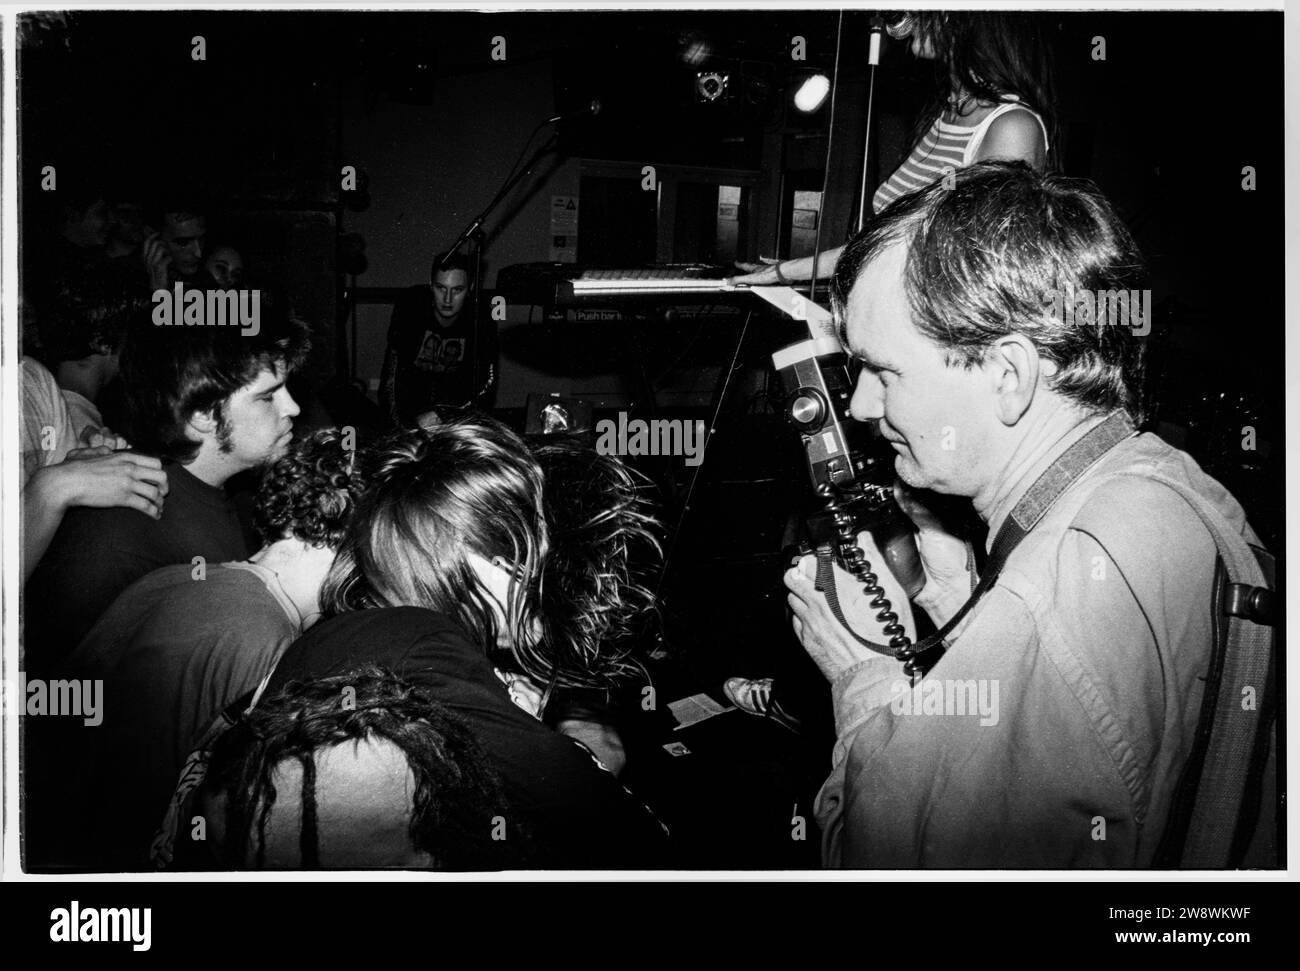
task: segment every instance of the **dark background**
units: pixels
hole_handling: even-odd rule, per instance
[[[334,270],[333,246],[295,238],[292,223],[325,214],[339,230],[361,228],[372,257],[361,285],[388,286],[419,282],[427,271],[428,247],[385,243],[410,231],[392,223],[370,225],[340,206],[337,172],[343,163],[371,160],[366,206],[429,226],[423,237],[445,246],[491,195],[535,121],[600,98],[604,110],[588,124],[562,128],[563,156],[731,167],[764,171],[822,169],[828,108],[806,117],[788,108],[790,85],[805,68],[832,68],[837,16],[821,11],[593,13],[305,13],[127,12],[23,15],[20,19],[20,144],[24,235],[39,231],[40,208],[32,196],[41,165],[55,164],[137,195],[180,177],[204,186],[228,214],[216,233],[239,237],[263,271],[286,281],[324,335],[332,333],[337,307],[315,291]],[[1149,257],[1154,298],[1171,316],[1170,339],[1277,401],[1281,386],[1281,298],[1282,21],[1280,13],[1084,13],[1041,13],[1055,49],[1066,173],[1095,179],[1123,212]],[[824,237],[834,246],[848,233],[860,161],[866,13],[845,15],[832,195],[824,218]],[[930,68],[888,41],[876,91],[879,159],[872,173],[889,174],[904,147],[901,136],[931,86]],[[541,194],[525,185],[489,226],[489,282],[503,265],[547,259],[545,233],[519,234],[512,222]],[[484,123],[491,154],[427,159],[422,178],[384,179],[382,158],[412,156]],[[711,52],[699,69],[722,68],[735,76],[734,100],[699,105],[684,52],[694,43]],[[757,249],[774,252],[777,199],[754,199]],[[526,70],[529,83],[501,93],[500,75]],[[790,37],[804,36],[809,60],[792,63]],[[493,35],[508,39],[507,61],[489,59]],[[1260,189],[1243,193],[1241,169],[1255,165]],[[208,61],[190,60],[190,37],[207,40]],[[366,122],[396,108],[397,122],[381,131]],[[1092,60],[1093,37],[1106,38],[1106,61]],[[545,107],[524,118],[517,103]],[[451,121],[436,113],[453,100]]]

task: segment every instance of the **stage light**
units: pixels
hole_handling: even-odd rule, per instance
[[[701,31],[691,30],[680,34],[678,40],[679,55],[682,60],[694,67],[702,66],[713,54],[713,45]]]
[[[705,62],[709,57],[711,53],[711,49],[710,45],[703,41],[692,41],[682,53],[682,58],[689,64],[693,66],[697,66]]]
[[[805,79],[794,96],[795,105],[801,112],[810,113],[816,111],[824,102],[829,92],[830,86],[829,80],[825,75],[818,73],[810,76]]]
[[[717,100],[725,94],[729,83],[729,74],[717,71],[697,72],[695,87],[698,98],[702,101],[711,102]]]

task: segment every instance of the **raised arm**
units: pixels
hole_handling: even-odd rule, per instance
[[[763,258],[760,264],[750,264],[738,263],[739,267],[750,272],[733,278],[731,282],[755,285],[787,285],[791,283],[810,281],[813,276],[813,258],[809,256],[791,260],[781,261]],[[844,246],[820,252],[818,262],[818,277],[823,278],[831,275]]]

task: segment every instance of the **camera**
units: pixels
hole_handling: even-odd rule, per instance
[[[829,336],[801,341],[783,348],[772,355],[784,396],[783,410],[786,418],[799,432],[805,448],[814,489],[820,492],[824,487],[845,488],[860,480],[865,474],[865,461],[852,447],[847,436],[848,407],[853,391],[847,368],[847,357],[837,341]]]
[[[861,561],[855,538],[862,529],[871,533],[891,573],[899,580],[910,599],[919,592],[925,580],[910,521],[898,506],[889,487],[868,481],[873,464],[850,440],[849,405],[854,390],[843,348],[830,336],[796,342],[771,355],[782,387],[784,418],[797,429],[803,442],[814,491],[825,501],[825,510],[805,518],[803,534],[797,549],[787,551],[792,557],[814,552],[819,548],[831,547],[839,564],[847,569]]]

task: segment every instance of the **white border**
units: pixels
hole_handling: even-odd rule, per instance
[[[0,347],[0,482],[2,489],[0,570],[3,574],[3,665],[0,670],[7,683],[17,671],[18,506],[17,491],[17,412],[17,188],[15,90],[16,14],[33,11],[177,9],[194,10],[311,10],[334,11],[427,10],[504,12],[589,10],[602,12],[668,10],[800,10],[815,12],[808,4],[763,0],[678,4],[629,0],[608,4],[573,2],[489,4],[481,2],[408,3],[397,0],[370,5],[328,1],[315,3],[94,4],[0,3],[3,26],[3,207],[2,282],[3,343]],[[993,883],[1052,882],[1064,883],[1133,882],[1246,884],[1296,882],[1292,869],[1274,872],[1122,871],[852,871],[559,871],[458,874],[374,871],[306,873],[28,875],[19,870],[17,821],[18,815],[17,713],[8,703],[11,693],[6,690],[3,717],[3,841],[0,845],[0,880],[37,883],[138,881],[162,884],[250,882],[510,882],[601,881],[657,883],[682,881],[767,882],[920,882],[945,881]],[[1132,0],[1125,2],[1026,3],[1013,0],[981,0],[979,8],[1057,11],[1239,11],[1284,9],[1282,2],[1187,3],[1176,0]],[[1286,401],[1287,445],[1292,446],[1300,416],[1296,371],[1297,327],[1293,295],[1286,304]],[[1288,55],[1285,66],[1286,193],[1293,197],[1298,187],[1296,141],[1297,74]],[[826,3],[815,10],[892,8],[947,9],[967,5],[957,0],[901,0],[895,3]],[[1295,752],[1300,733],[1296,729],[1297,676],[1285,686],[1291,725],[1287,738],[1288,752]],[[1298,251],[1293,205],[1286,206],[1286,240],[1291,253]],[[1213,45],[1231,43],[1232,38],[1206,37],[1206,50],[1194,56],[1213,69]],[[1295,799],[1289,799],[1287,832],[1293,844],[1300,836]],[[1298,293],[1300,267],[1286,261],[1287,294]],[[1293,20],[1285,20],[1286,54],[1300,49]],[[1287,517],[1287,549],[1299,550],[1295,517]],[[1293,482],[1300,460],[1289,446],[1285,475]],[[1286,600],[1288,609],[1295,604],[1296,578],[1288,574]]]

